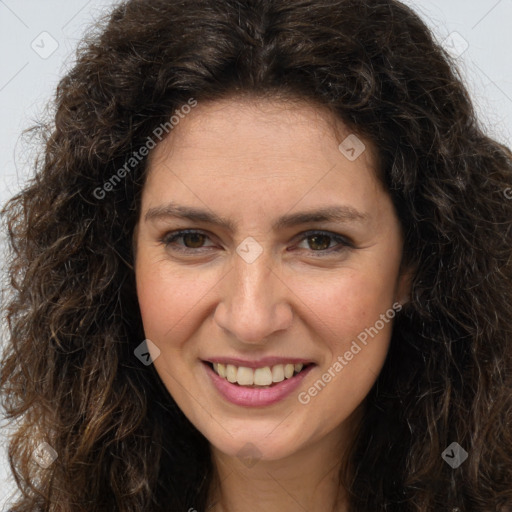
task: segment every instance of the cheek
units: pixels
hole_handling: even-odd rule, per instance
[[[158,266],[149,264],[145,259],[143,255],[139,255],[136,266],[136,280],[138,300],[145,331],[146,336],[154,341],[160,337],[158,332],[168,327],[166,324],[172,325],[172,311],[174,311],[173,305],[170,301],[174,295],[162,282],[157,271]]]
[[[299,402],[321,411],[325,418],[329,418],[322,427],[327,430],[342,421],[363,402],[378,377],[387,356],[395,312],[392,308],[393,302],[394,281],[382,276],[377,277],[368,273],[354,272],[335,281],[331,281],[329,286],[309,288],[309,299],[303,302],[311,305],[309,314],[310,324],[314,326],[314,336],[318,345],[328,352],[322,361],[320,370],[308,388],[304,389],[299,397]]]
[[[194,409],[189,407],[189,398],[183,387],[188,388],[191,381],[189,369],[195,358],[195,351],[193,335],[194,324],[200,311],[201,299],[211,286],[207,287],[204,282],[180,274],[177,268],[170,269],[165,262],[151,260],[142,256],[137,260],[136,273],[137,292],[145,336],[159,348],[161,354],[152,362],[157,372],[170,394],[190,418],[194,418]]]
[[[332,334],[349,335],[357,335],[361,330],[374,324],[392,305],[394,301],[395,280],[396,276],[390,267],[386,274],[369,270],[353,270],[345,269],[341,272],[320,280],[309,278],[305,276],[296,279],[293,289],[296,295],[310,310],[309,316],[313,315],[320,330],[325,329]]]
[[[215,294],[223,275],[214,269],[199,269],[192,266],[182,268],[163,259],[162,255],[156,256],[150,251],[142,251],[136,262],[136,276],[137,292],[145,337],[157,345],[161,352],[161,356],[155,360],[155,367],[163,378],[168,371],[172,374],[182,374],[189,364],[196,364],[201,341],[204,337],[200,330],[210,325],[209,318],[214,312],[215,302],[212,298]],[[179,392],[171,381],[169,389]]]
[[[313,337],[325,356],[321,362],[321,369],[312,387],[305,391],[304,400],[314,399],[317,407],[332,414],[332,421],[340,421],[363,401],[380,373],[388,352],[394,315],[393,309],[396,272],[391,263],[385,271],[375,265],[367,265],[364,270],[360,268],[345,269],[329,279],[318,281],[304,278],[302,282],[296,289],[298,294],[302,294],[303,302],[308,307],[303,309],[303,313],[308,315],[309,323],[313,328]]]
[[[202,280],[190,278],[190,274],[183,275],[175,268],[171,269],[163,262],[156,262],[142,254],[137,259],[136,272],[137,294],[146,336],[160,342],[173,338],[180,339],[177,335],[185,324],[186,317],[193,312],[194,308],[199,307],[200,302],[207,289],[206,283]]]

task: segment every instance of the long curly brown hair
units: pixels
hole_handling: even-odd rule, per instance
[[[352,512],[506,511],[512,506],[512,204],[512,156],[509,150],[484,134],[453,62],[416,14],[396,0],[133,0],[120,3],[93,27],[80,44],[73,69],[59,82],[54,103],[55,113],[31,182],[2,210],[9,241],[9,281],[4,300],[8,332],[1,368],[0,383],[7,418],[16,424],[9,445],[9,462],[21,495],[11,509],[16,512],[174,511],[204,510],[212,469],[208,443],[177,407],[152,366],[143,366],[133,353],[144,337],[134,282],[132,235],[137,221],[147,159],[143,158],[105,192],[97,193],[170,115],[192,98],[200,102],[247,94],[257,97],[297,97],[330,109],[353,131],[373,142],[378,150],[380,176],[390,194],[405,233],[404,262],[416,269],[409,303],[397,315],[386,363],[368,397],[363,423],[350,452],[351,474],[344,476]],[[34,462],[33,451],[44,440],[59,456],[47,469]],[[469,458],[453,469],[441,454],[454,441],[465,449]]]

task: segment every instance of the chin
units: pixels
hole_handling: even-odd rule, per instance
[[[242,426],[238,431],[231,436],[225,431],[220,435],[207,437],[211,445],[217,450],[229,457],[238,458],[242,463],[246,463],[247,459],[253,462],[257,460],[266,461],[273,461],[283,459],[293,454],[298,448],[296,435],[287,428],[285,436],[275,435],[276,425],[275,423],[261,430],[261,432],[257,431],[253,428],[249,429]]]

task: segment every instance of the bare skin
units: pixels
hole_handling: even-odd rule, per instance
[[[346,355],[359,334],[377,322],[395,304],[405,302],[409,289],[409,275],[400,268],[403,243],[401,228],[390,198],[377,179],[371,145],[365,140],[366,150],[352,162],[337,147],[351,133],[326,112],[309,104],[232,99],[198,105],[151,153],[138,226],[135,232],[137,289],[145,333],[161,352],[153,363],[161,379],[181,409],[209,441],[217,477],[210,490],[211,510],[215,512],[324,510],[346,512],[346,501],[337,478],[344,451],[351,443],[368,394],[386,360],[393,320],[381,321],[382,327],[354,356]],[[227,401],[212,384],[203,362],[219,356],[255,360],[267,356],[303,358],[315,364],[295,391],[276,403],[261,407],[241,406]],[[282,216],[322,209],[328,206],[344,208],[342,218],[275,225]],[[170,203],[202,210],[231,221],[232,226],[216,224],[205,218],[186,219],[171,215]],[[237,252],[251,236],[262,251],[250,264]],[[330,371],[331,379],[320,391],[308,391]],[[186,228],[198,233],[171,239],[171,235]],[[346,364],[339,369],[340,356]]]

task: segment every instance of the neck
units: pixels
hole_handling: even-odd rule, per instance
[[[283,459],[277,460],[241,460],[235,457],[229,457],[212,446],[212,459],[215,470],[210,489],[209,512],[240,512],[250,510],[254,512],[284,512],[300,510],[322,510],[326,512],[348,512],[345,490],[340,485],[339,476],[342,462],[344,458],[342,437],[339,431],[334,431],[320,442],[309,446]]]

